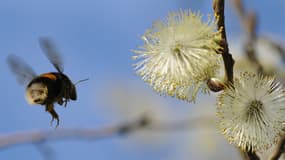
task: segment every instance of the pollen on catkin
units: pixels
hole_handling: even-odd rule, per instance
[[[278,139],[284,128],[285,116],[285,90],[281,84],[273,77],[265,76],[247,72],[243,72],[239,78],[234,81],[234,85],[225,89],[218,97],[217,109],[218,125],[219,128],[229,142],[248,152],[253,152],[257,151],[261,152],[269,148]]]
[[[138,61],[134,64],[136,73],[156,91],[162,95],[167,95],[191,102],[195,101],[198,92],[206,93],[210,92],[206,84],[207,80],[214,76],[218,73],[220,66],[221,56],[215,52],[220,49],[219,41],[221,40],[220,31],[215,30],[216,21],[209,17],[207,22],[203,22],[201,13],[193,13],[189,10],[181,11],[170,13],[164,21],[158,21],[153,24],[152,28],[148,29],[142,37],[144,44],[137,49],[132,51],[136,54],[133,58]]]

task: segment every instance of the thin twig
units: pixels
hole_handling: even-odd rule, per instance
[[[44,143],[48,141],[56,141],[68,139],[77,139],[98,140],[103,138],[107,138],[113,136],[117,136],[129,134],[140,129],[146,129],[150,131],[160,131],[164,132],[169,131],[179,131],[187,129],[191,129],[202,126],[206,125],[213,126],[213,117],[201,117],[196,119],[188,120],[183,120],[167,123],[151,123],[151,120],[146,116],[144,116],[134,121],[111,126],[95,128],[58,128],[55,130],[40,130],[26,131],[13,133],[9,133],[5,135],[0,135],[0,149],[12,147],[17,145],[32,144],[39,144]]]
[[[233,0],[236,10],[240,18],[240,20],[245,31],[248,36],[247,38],[247,42],[245,45],[245,51],[250,61],[257,66],[259,74],[260,73],[265,73],[263,68],[261,64],[256,55],[256,51],[255,47],[258,37],[256,32],[257,24],[257,17],[255,12],[247,12],[244,8],[244,4],[243,6],[242,0]],[[278,160],[280,156],[284,153],[285,137],[280,140],[280,141],[278,146],[270,159],[271,160]],[[285,61],[285,51],[281,46],[266,38],[264,38],[265,42],[267,39],[267,43],[271,45],[272,47],[278,51],[284,63]],[[251,158],[256,159],[255,155],[252,155],[248,153],[249,158]]]
[[[273,50],[277,51],[277,52],[281,58],[283,63],[285,64],[285,50],[284,46],[283,46],[279,43],[268,37],[264,36],[260,36],[259,39],[263,41],[269,45]]]
[[[222,55],[224,63],[225,71],[225,81],[231,83],[232,85],[233,81],[233,71],[234,61],[231,54],[229,52],[228,44],[227,40],[225,24],[224,9],[224,0],[214,0],[213,3],[213,7],[215,14],[215,18],[216,16],[218,30],[221,30],[221,34],[222,40],[221,45],[222,49],[220,52]]]
[[[222,43],[221,45],[223,49],[221,53],[222,53],[223,58],[225,67],[226,74],[226,78],[227,82],[233,83],[233,71],[234,61],[231,54],[230,55],[227,41],[225,25],[224,8],[224,0],[214,0],[213,3],[213,7],[217,21],[218,29],[221,29],[222,39]],[[247,155],[250,160],[259,160],[259,158],[255,153],[249,152],[248,151]],[[255,28],[255,26],[252,27]]]
[[[9,133],[5,135],[0,135],[0,148],[4,148],[11,147],[16,145],[25,144],[30,144],[43,142],[48,141],[64,139],[80,138],[85,139],[97,139],[106,137],[111,136],[117,134],[119,129],[115,126],[116,127],[110,126],[112,127],[107,127],[98,129],[80,128],[61,129],[59,128],[56,130],[41,130],[25,131],[13,133]]]
[[[117,135],[122,135],[137,129],[137,128],[141,128],[148,124],[147,120],[145,118],[147,117],[143,117],[135,121],[129,123],[125,123],[118,125],[110,126],[99,128],[58,128],[55,130],[39,130],[27,131],[5,134],[7,135],[0,135],[0,148],[6,148],[22,144],[34,144],[43,143],[47,141],[59,140],[68,139],[99,139]]]
[[[242,0],[233,0],[233,3],[240,19],[240,21],[242,25],[247,36],[247,39],[245,44],[244,45],[244,49],[247,56],[250,61],[251,62],[257,67],[257,71],[260,73],[264,73],[264,70],[258,58],[257,59],[256,49],[257,35],[256,31],[257,25],[257,16],[255,12],[251,11],[252,12],[247,12],[244,7]]]

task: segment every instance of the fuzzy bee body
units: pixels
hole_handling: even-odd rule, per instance
[[[65,107],[70,98],[72,100],[77,100],[76,89],[74,85],[71,81],[65,74],[56,72],[51,72],[49,73],[45,73],[39,76],[34,78],[28,85],[26,89],[26,100],[31,104],[39,104],[44,105],[56,102],[60,105],[64,104],[65,102]]]
[[[51,72],[38,75],[37,76],[31,67],[19,58],[13,55],[10,55],[7,60],[11,71],[15,73],[17,78],[21,84],[27,83],[25,95],[26,101],[30,104],[37,104],[45,106],[45,110],[51,114],[52,119],[51,123],[55,118],[57,121],[57,127],[59,124],[59,117],[54,108],[54,103],[66,106],[69,100],[76,100],[77,98],[76,90],[75,86],[69,78],[63,72],[63,65],[61,59],[59,55],[56,51],[54,47],[48,39],[44,38],[45,39],[40,39],[40,43],[45,54],[50,61],[58,72]]]

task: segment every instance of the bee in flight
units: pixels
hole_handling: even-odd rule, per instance
[[[58,103],[59,105],[63,105],[66,107],[67,103],[70,99],[75,101],[77,98],[75,83],[74,85],[68,76],[63,73],[63,65],[62,60],[55,47],[51,41],[47,38],[40,38],[39,40],[41,48],[46,56],[55,68],[57,72],[44,73],[40,75],[36,74],[31,67],[15,55],[9,55],[7,59],[8,64],[11,70],[16,76],[17,80],[22,84],[26,84],[27,85],[25,94],[26,100],[29,104],[37,104],[45,106],[45,110],[51,114],[52,118],[51,123],[56,119],[57,122],[56,127],[58,127],[59,123],[59,117],[54,108],[54,103]]]

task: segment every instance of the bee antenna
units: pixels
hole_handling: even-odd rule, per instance
[[[87,79],[83,79],[78,81],[73,85],[76,85],[82,82],[89,80],[89,78],[85,78]]]

